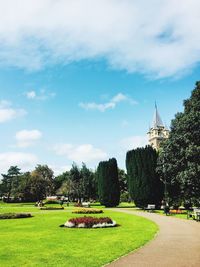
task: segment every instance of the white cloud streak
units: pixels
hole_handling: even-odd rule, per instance
[[[47,91],[43,89],[38,92],[34,91],[35,90],[25,92],[25,97],[26,95],[27,99],[32,100],[47,100],[47,99],[55,97],[56,93],[52,92],[47,92]]]
[[[21,147],[26,148],[24,147],[29,147],[35,144],[35,142],[39,140],[40,138],[41,140],[42,134],[39,130],[34,129],[36,130],[22,130],[17,132],[15,136],[15,137],[17,141],[17,147]]]
[[[82,162],[86,163],[91,162],[102,160],[106,158],[107,158],[107,153],[98,148],[93,147],[91,144],[74,145],[70,144],[56,144],[53,149],[56,153],[57,155],[66,156],[68,160],[74,161],[78,163],[82,163]]]
[[[129,72],[140,72],[157,77],[165,77],[179,75],[193,68],[200,60],[200,18],[199,14],[200,4],[199,0],[184,0],[180,1],[168,0],[135,1],[131,0],[61,0],[57,1],[47,0],[21,0],[15,1],[7,0],[0,2],[0,64],[33,70],[38,70],[50,64],[60,63],[65,64],[79,60],[104,58],[112,68],[125,70]]]
[[[25,116],[28,113],[23,109],[19,109],[12,107],[12,105],[9,101],[3,100],[1,101],[0,102],[0,123],[2,123],[15,119],[19,117]]]
[[[38,160],[36,155],[30,153],[14,152],[6,152],[4,153],[0,153],[0,167],[1,173],[6,173],[10,166],[14,166],[16,165],[22,169],[22,171],[27,171],[34,167],[36,164]]]
[[[79,106],[84,109],[87,110],[97,110],[101,112],[103,112],[109,109],[114,109],[118,103],[125,101],[129,102],[131,104],[137,104],[137,102],[129,97],[121,93],[119,93],[113,97],[109,102],[103,103],[97,103],[93,102],[89,103],[80,103]]]

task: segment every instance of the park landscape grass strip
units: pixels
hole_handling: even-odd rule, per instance
[[[94,229],[75,229],[61,228],[58,226],[71,217],[71,208],[61,211],[52,211],[48,213],[44,213],[36,208],[28,206],[24,207],[17,206],[15,209],[28,211],[30,207],[31,212],[35,209],[34,216],[31,220],[9,220],[0,222],[0,230],[1,234],[0,247],[0,266],[12,266],[73,266],[71,267],[80,266],[95,267],[104,265],[127,253],[136,249],[142,246],[147,242],[154,237],[158,229],[155,223],[141,217],[104,210],[104,214],[97,214],[96,217],[109,216],[122,226],[116,228]],[[4,209],[11,209],[7,204]],[[82,216],[77,213],[77,217]]]

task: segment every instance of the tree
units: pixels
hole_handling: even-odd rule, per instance
[[[123,169],[118,169],[119,184],[120,190],[120,202],[126,202],[130,201],[130,196],[128,190],[127,179],[127,175]]]
[[[188,100],[184,101],[184,111],[177,114],[171,124],[171,130],[169,138],[163,145],[162,151],[159,156],[158,170],[166,182],[168,197],[172,204],[176,203],[180,204],[182,203],[194,205],[200,205],[200,131],[200,82],[197,82],[195,88],[192,92],[191,96]]]
[[[147,146],[144,148],[138,148],[127,152],[126,159],[126,164],[128,179],[128,187],[130,195],[133,200],[138,207],[144,207],[148,204],[153,204],[160,205],[161,201],[163,197],[163,184],[159,178],[158,174],[156,173],[157,159],[158,155],[156,151],[151,146]]]
[[[63,183],[68,181],[69,179],[70,172],[69,171],[65,171],[67,172],[64,172],[61,174],[55,177],[53,181],[54,183],[54,187],[55,191],[59,190]]]
[[[29,183],[30,188],[30,192],[33,196],[35,200],[40,201],[46,198],[48,185],[48,181],[42,176],[41,177],[40,173],[35,170],[31,173]]]
[[[47,195],[51,195],[53,194],[55,190],[54,189],[54,184],[53,180],[54,176],[53,170],[46,165],[37,165],[36,169],[35,167],[35,172],[36,172],[39,177],[40,175],[41,180],[44,180],[46,187],[46,197]]]
[[[119,182],[118,175],[118,171],[117,162],[115,158],[112,158],[107,161],[103,161],[99,163],[97,170],[98,191],[100,203],[105,206],[108,207],[114,207],[118,205],[119,204],[120,196]]]
[[[2,174],[3,180],[2,178],[1,190],[2,188],[2,193],[6,195],[6,198],[9,203],[12,192],[13,193],[14,193],[19,184],[19,179],[18,181],[20,174],[21,176],[20,170],[21,169],[16,166],[12,166],[8,169],[7,174]]]

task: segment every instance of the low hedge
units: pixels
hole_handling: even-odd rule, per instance
[[[41,207],[40,210],[62,210],[65,208],[63,207]]]
[[[28,218],[33,216],[29,213],[2,213],[4,214],[0,214],[0,219],[13,219]]]
[[[78,209],[73,211],[72,213],[79,214],[98,214],[103,213],[103,210],[99,209],[85,208],[80,208]]]

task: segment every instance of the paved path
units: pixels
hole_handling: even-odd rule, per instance
[[[184,219],[179,219],[169,216],[163,216],[152,213],[142,212],[137,212],[120,209],[114,210],[126,213],[138,215],[152,220],[159,226],[160,230],[155,239],[149,242],[148,244],[134,252],[131,253],[113,262],[106,266],[113,267],[127,267],[131,266],[144,267],[200,267],[200,222],[183,220]]]

